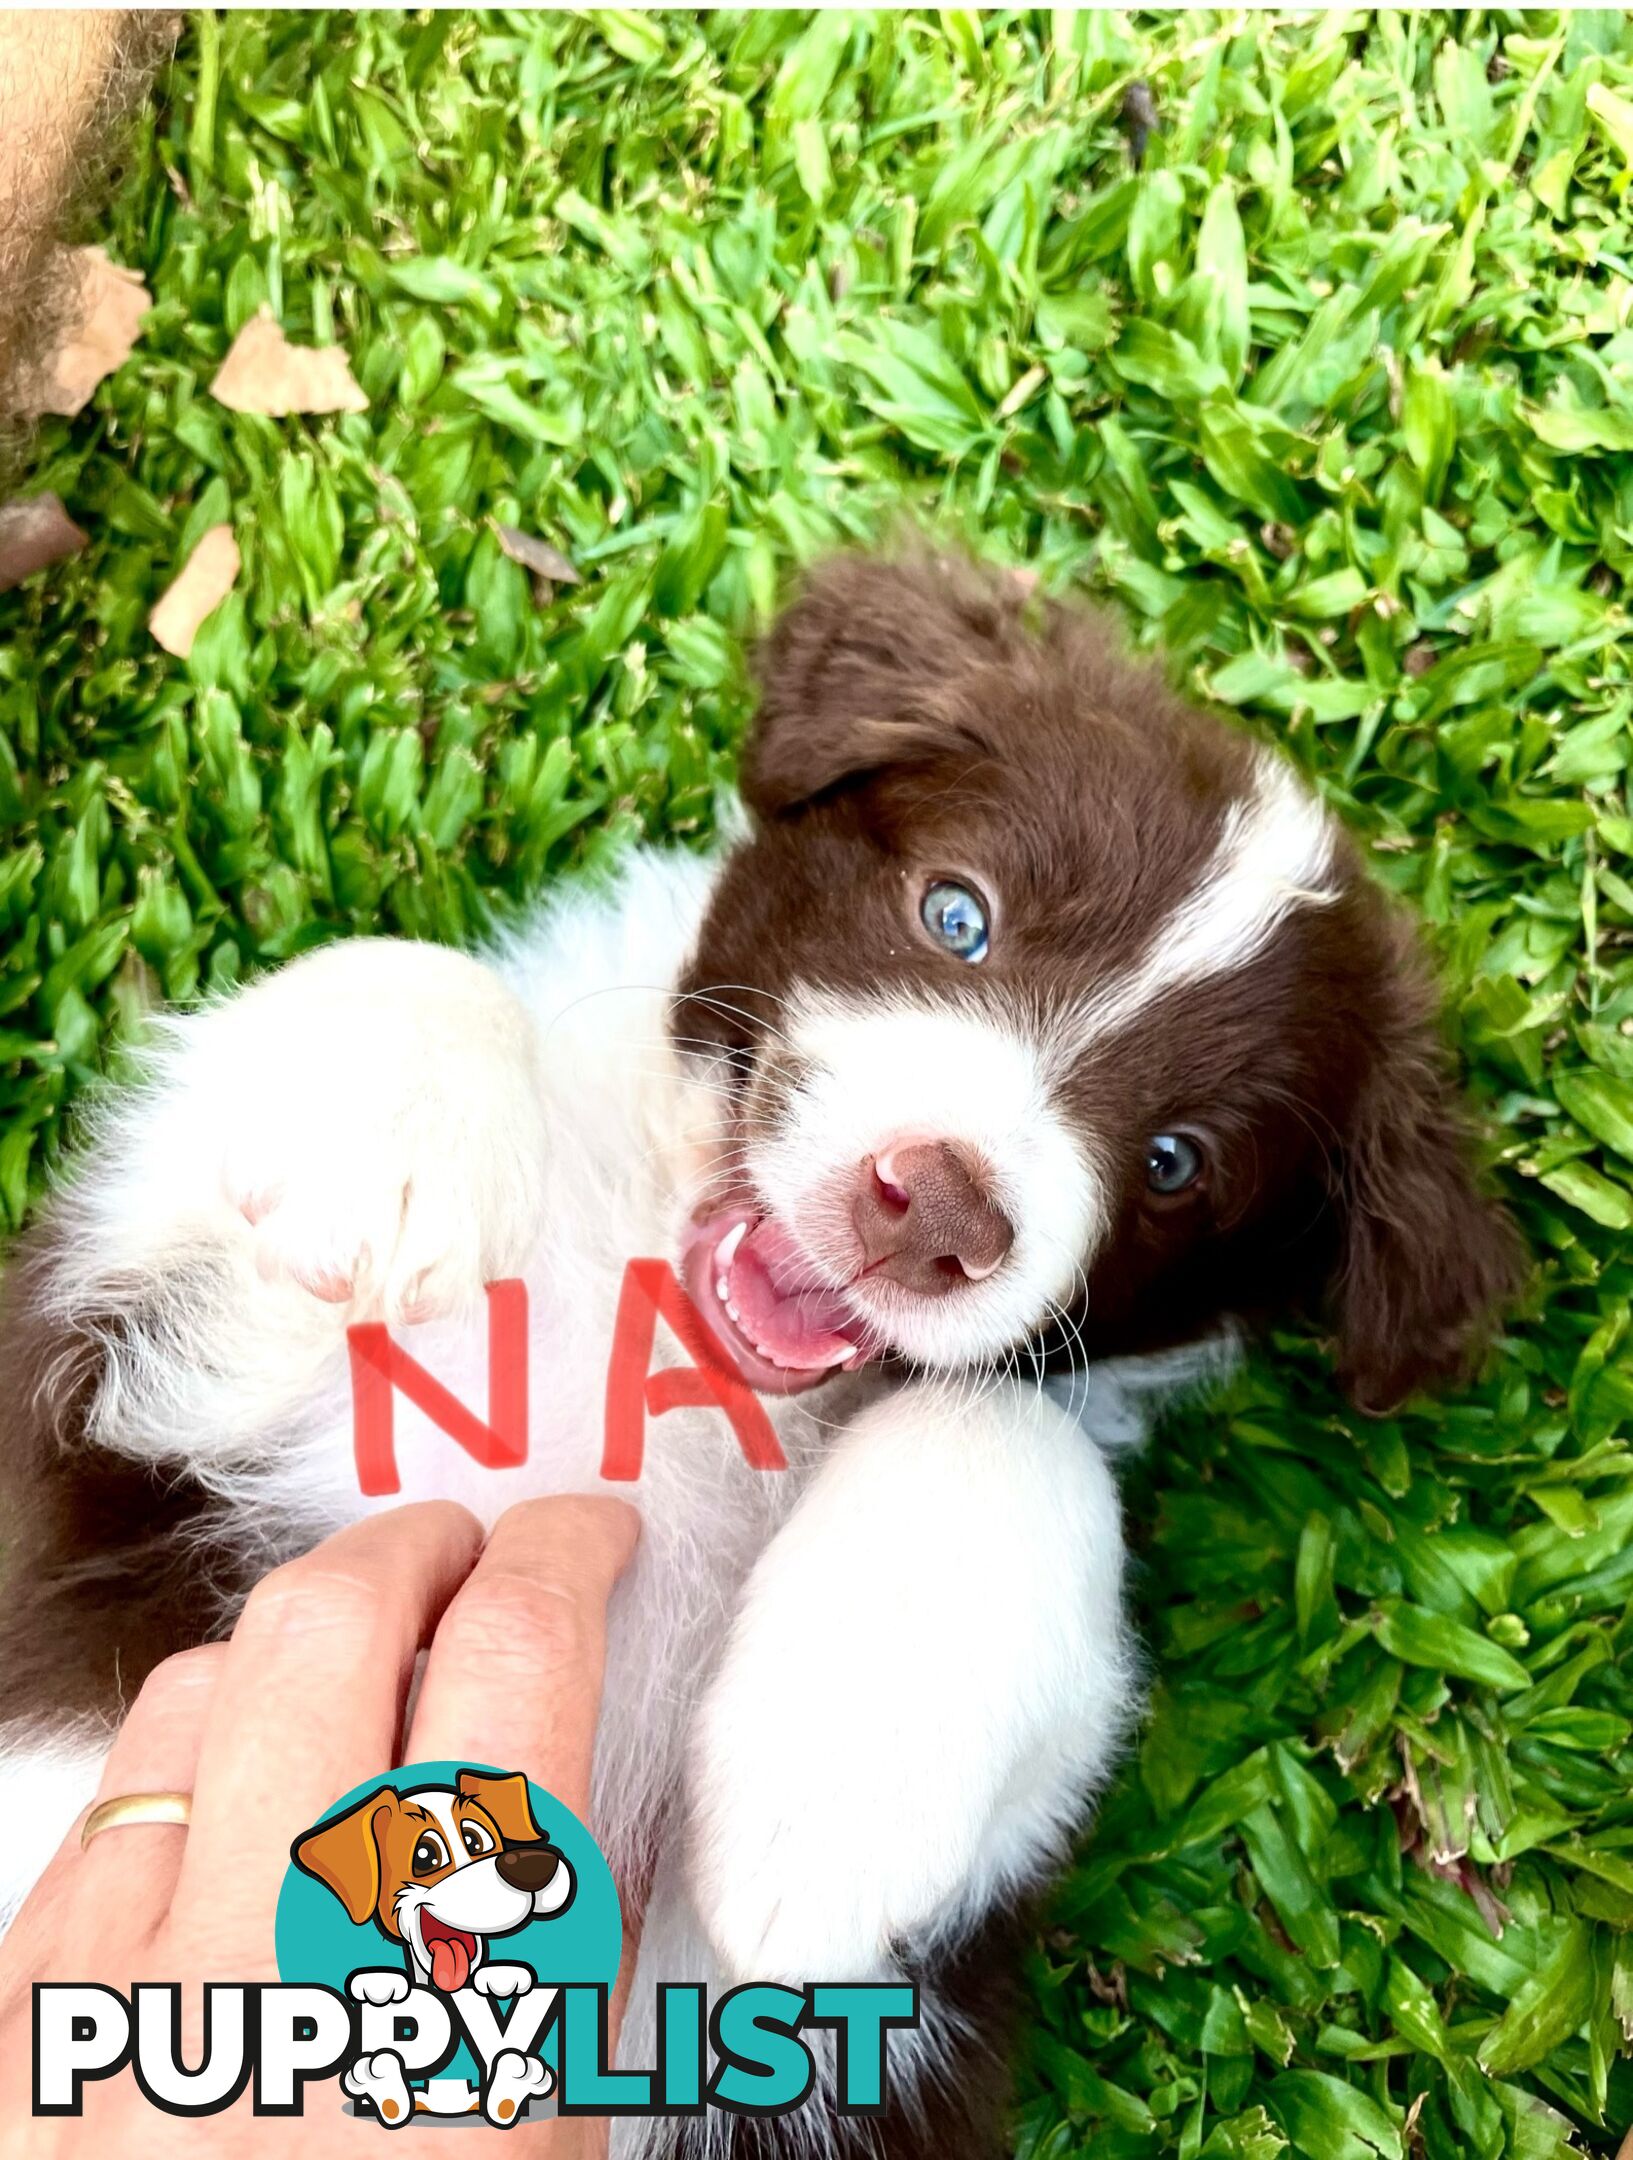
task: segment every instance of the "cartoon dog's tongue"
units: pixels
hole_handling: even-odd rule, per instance
[[[451,1993],[463,1988],[469,1978],[476,1947],[475,1938],[463,1931],[447,1930],[431,1915],[423,1915],[422,1928],[426,1950],[430,1959],[432,1984],[440,1991]]]

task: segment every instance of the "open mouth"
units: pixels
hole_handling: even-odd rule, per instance
[[[419,1915],[422,1940],[430,1963],[432,1984],[440,1991],[450,1993],[465,1987],[477,1955],[478,1939],[473,1933],[448,1926],[423,1907]]]
[[[842,1291],[823,1281],[791,1235],[771,1218],[744,1204],[714,1214],[690,1228],[683,1246],[682,1271],[687,1293],[732,1367],[759,1393],[790,1394],[815,1386],[839,1369],[852,1370],[867,1360],[866,1324]]]

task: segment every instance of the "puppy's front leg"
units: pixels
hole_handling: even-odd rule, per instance
[[[895,1943],[925,1950],[958,1935],[999,1893],[1028,1881],[1058,1857],[1127,1728],[1134,1690],[1133,1661],[1121,1607],[1122,1545],[1116,1493],[1103,1459],[1078,1427],[1036,1391],[1006,1383],[977,1396],[952,1384],[921,1384],[869,1409],[847,1431],[754,1571],[700,1719],[691,1766],[692,1872],[699,1913],[729,1971],[745,1980],[865,1980],[888,1968]]]
[[[226,1003],[168,1023],[156,1082],[115,1120],[149,1158],[142,1183],[169,1179],[169,1205],[155,1204],[151,1226],[183,1236],[248,1234],[256,1269],[267,1281],[292,1283],[319,1301],[354,1310],[365,1303],[391,1320],[444,1309],[476,1294],[484,1277],[522,1260],[539,1221],[543,1139],[537,1052],[531,1018],[493,968],[462,953],[402,940],[340,941],[295,961]]]
[[[13,1348],[41,1340],[40,1369],[90,1381],[88,1434],[128,1454],[175,1458],[243,1446],[301,1402],[357,1318],[426,1318],[480,1300],[482,1283],[518,1271],[536,1238],[543,1206],[545,1131],[535,1031],[529,1014],[495,970],[464,954],[402,941],[356,939],[305,956],[224,1003],[162,1021],[142,1084],[107,1098],[73,1177],[48,1208],[8,1297]]]
[[[155,1663],[203,1636],[242,1590],[256,1550],[248,1535],[230,1549],[200,1536],[222,1482],[267,1469],[304,1411],[343,1377],[347,1325],[480,1305],[482,1283],[520,1270],[542,1217],[547,1134],[531,1015],[495,969],[455,952],[397,941],[358,939],[304,957],[229,1000],[159,1022],[139,1084],[105,1095],[72,1176],[42,1211],[0,1284],[0,1372],[6,1387],[0,1456],[0,1812],[31,1832],[0,1853],[0,1924],[91,1792],[112,1720]],[[282,1541],[329,1526],[324,1501],[303,1521],[304,1486],[285,1482],[280,1505],[255,1512],[271,1562]]]

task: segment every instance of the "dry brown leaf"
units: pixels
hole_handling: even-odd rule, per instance
[[[205,531],[181,571],[154,608],[149,620],[150,633],[165,650],[184,659],[190,654],[200,625],[230,592],[240,569],[241,557],[230,524],[220,524]]]
[[[570,560],[556,548],[519,528],[496,522],[495,530],[503,553],[536,574],[544,576],[553,582],[577,585],[584,581]]]
[[[0,505],[0,591],[7,591],[41,569],[79,552],[87,543],[87,534],[72,521],[56,493],[48,492]]]
[[[141,321],[151,306],[151,297],[139,273],[113,263],[101,247],[84,247],[63,252],[72,260],[78,283],[77,303],[59,348],[45,363],[28,418],[48,414],[74,418],[84,407],[99,385],[121,365],[138,339]]]
[[[584,580],[571,561],[556,548],[519,528],[494,521],[494,529],[502,553],[530,571],[535,602],[541,607],[550,605],[556,584],[579,585]]]
[[[367,410],[368,400],[353,376],[347,354],[341,347],[314,348],[291,345],[270,312],[264,309],[239,332],[210,387],[213,397],[234,411],[271,416]]]

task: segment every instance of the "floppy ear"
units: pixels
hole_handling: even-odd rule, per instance
[[[533,1818],[526,1777],[519,1773],[497,1776],[466,1769],[458,1773],[455,1786],[461,1796],[479,1801],[497,1826],[506,1844],[526,1844],[542,1842],[544,1834]]]
[[[1502,1303],[1516,1291],[1523,1276],[1523,1250],[1507,1213],[1475,1182],[1466,1114],[1450,1079],[1422,985],[1411,967],[1400,987],[1405,1008],[1380,1048],[1357,1103],[1341,1169],[1339,1266],[1333,1288],[1339,1376],[1359,1408],[1373,1413],[1389,1410],[1420,1385],[1461,1377],[1472,1364]]]
[[[743,758],[741,788],[749,807],[767,819],[785,813],[836,785],[886,766],[962,750],[977,763],[992,749],[985,724],[992,706],[976,690],[991,669],[1011,664],[1030,647],[1020,616],[1027,596],[1021,580],[962,561],[920,553],[892,561],[856,555],[834,557],[809,573],[755,655],[763,697]]]
[[[368,1921],[376,1911],[381,1891],[380,1835],[400,1804],[395,1790],[384,1786],[340,1816],[323,1823],[296,1840],[290,1855],[297,1865],[327,1887],[341,1901],[355,1925]]]

